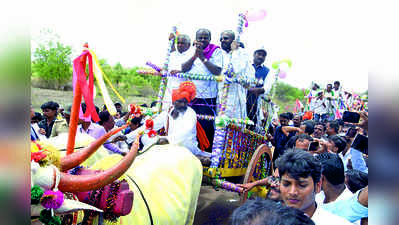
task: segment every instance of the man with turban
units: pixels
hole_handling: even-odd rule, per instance
[[[167,110],[161,113],[153,119],[153,130],[156,131],[165,127],[166,137],[170,144],[180,145],[189,149],[194,155],[199,156],[201,160],[205,160],[212,155],[211,154],[201,150],[203,150],[209,147],[209,142],[204,131],[201,126],[197,121],[197,116],[194,110],[187,105],[196,97],[196,87],[192,81],[185,81],[180,84],[179,88],[172,90],[172,99],[173,105]],[[200,149],[198,146],[197,135],[200,142]],[[145,127],[141,127],[137,131],[143,130]]]

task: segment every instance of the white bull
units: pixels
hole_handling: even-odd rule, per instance
[[[170,145],[155,145],[141,155],[137,156],[131,167],[120,179],[126,179],[134,193],[133,209],[129,215],[120,217],[119,224],[136,224],[145,225],[149,224],[174,225],[184,225],[193,223],[202,177],[202,166],[199,160],[187,149],[183,147]],[[110,155],[96,163],[91,169],[100,169],[105,170],[121,160],[122,156],[118,155]]]
[[[65,171],[78,165],[88,166],[93,170],[99,170],[108,171],[105,179],[99,178],[76,176],[84,179],[80,180],[65,174],[61,179],[65,178],[66,182],[61,182],[60,189],[69,192],[76,190],[86,191],[97,189],[111,182],[112,182],[115,172],[120,171],[116,178],[125,179],[128,183],[130,188],[134,193],[133,208],[129,215],[120,217],[118,221],[119,224],[137,224],[144,225],[148,224],[175,225],[192,224],[193,222],[202,179],[202,166],[200,162],[187,148],[174,145],[154,145],[143,153],[136,156],[137,146],[133,148],[129,154],[125,157],[115,154],[110,155],[100,146],[112,135],[110,131],[99,140],[95,140],[87,149],[76,150],[74,154],[67,157],[63,157],[61,164],[62,171]],[[55,142],[49,141],[59,149],[66,146],[66,138],[62,138]],[[122,166],[126,168],[124,174],[120,173]],[[120,163],[123,161],[127,161],[128,157],[132,163]],[[90,144],[82,140],[83,145]],[[103,225],[109,223],[109,221],[103,221]],[[80,155],[80,152],[87,152]],[[94,222],[98,221],[95,217]],[[90,189],[95,186],[96,188]]]

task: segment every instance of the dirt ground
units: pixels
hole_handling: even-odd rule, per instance
[[[234,192],[231,192],[220,189],[217,191],[211,186],[201,186],[199,198],[198,199],[197,208],[194,220],[194,225],[211,225],[228,224],[228,220],[230,216],[235,209],[240,206],[240,200],[238,194]]]

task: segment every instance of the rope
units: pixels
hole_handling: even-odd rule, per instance
[[[151,224],[151,225],[155,225],[154,224],[151,212],[147,202],[141,190],[135,181],[130,176],[126,174],[127,177],[135,184],[138,189],[141,196],[144,201],[145,204],[148,212]]]

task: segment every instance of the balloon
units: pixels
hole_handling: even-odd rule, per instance
[[[264,19],[266,15],[266,11],[262,9],[263,10],[253,11],[249,11],[246,16],[247,21],[256,21]]]
[[[288,71],[290,67],[289,66],[286,62],[280,61],[279,67],[280,69],[280,71]]]
[[[287,63],[290,68],[291,68],[292,64],[292,61],[289,59],[284,59],[279,62],[283,62]]]
[[[277,70],[279,66],[279,63],[281,63],[277,61],[272,64],[272,68]]]
[[[279,78],[284,79],[285,79],[287,75],[285,71],[280,70],[279,75],[278,73]]]

